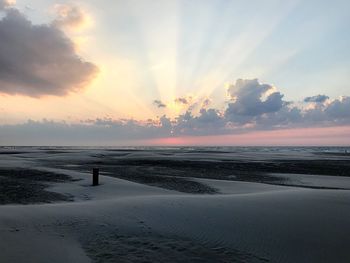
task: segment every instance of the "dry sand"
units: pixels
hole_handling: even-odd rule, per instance
[[[153,186],[153,181],[133,182],[124,174],[124,179],[108,176],[101,176],[101,185],[94,187],[90,186],[92,175],[77,168],[79,164],[121,158],[125,158],[125,151],[115,152],[121,156],[111,155],[105,150],[66,150],[56,153],[47,153],[46,150],[26,148],[19,153],[1,154],[0,166],[4,169],[20,168],[27,169],[29,177],[31,168],[44,173],[66,175],[69,180],[39,182],[50,187],[43,190],[72,198],[73,202],[58,200],[53,203],[43,203],[41,199],[36,204],[8,204],[0,206],[0,262],[345,262],[350,262],[350,191],[341,189],[349,189],[350,178],[333,175],[326,177],[305,175],[279,174],[266,175],[266,183],[254,182],[251,176],[245,182],[239,175],[234,173],[219,180],[199,176],[195,178],[188,176],[173,184],[167,181],[164,185]],[[132,167],[136,173],[149,172],[150,167],[142,165],[145,159],[158,160],[160,154],[151,152],[131,152],[130,159],[139,160],[137,167]],[[196,189],[205,186],[216,191],[207,193],[195,191],[191,193],[182,187],[188,179]],[[210,161],[230,155],[225,153],[205,154],[205,159]],[[184,171],[173,168],[165,177],[177,176]],[[190,152],[193,159],[202,158],[204,154]],[[108,175],[117,176],[112,169],[105,169]],[[159,170],[155,169],[154,176],[161,176]],[[102,172],[107,164],[100,163]],[[232,181],[237,175],[240,181]],[[121,164],[108,163],[114,167]],[[170,167],[162,166],[161,171]],[[184,158],[179,155],[173,158]]]

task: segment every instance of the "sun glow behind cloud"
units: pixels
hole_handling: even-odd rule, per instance
[[[172,103],[177,97],[184,96],[191,92],[195,93],[199,97],[210,97],[214,91],[220,88],[223,94],[223,83],[232,79],[232,75],[240,75],[234,72],[244,61],[273,30],[281,19],[287,15],[297,3],[293,2],[287,5],[283,5],[281,10],[275,16],[271,11],[270,15],[266,15],[270,6],[266,7],[262,15],[257,14],[246,19],[248,23],[241,27],[230,23],[232,17],[238,16],[241,10],[237,10],[237,2],[228,2],[223,10],[219,9],[222,3],[216,5],[211,2],[205,2],[196,6],[198,12],[194,14],[187,14],[187,9],[193,10],[196,3],[189,3],[181,1],[156,1],[156,3],[143,2],[136,4],[132,1],[120,5],[116,4],[115,8],[122,7],[127,16],[121,19],[127,19],[131,25],[123,37],[127,40],[130,38],[138,41],[130,46],[121,48],[129,52],[143,53],[142,55],[130,59],[123,72],[116,81],[116,85],[123,86],[130,104],[142,104],[139,100],[140,94],[145,95],[142,99],[144,103],[143,108],[148,105],[150,113],[154,113],[151,102],[152,98],[145,102],[148,93],[154,97],[170,104],[163,112],[169,116],[175,116],[187,108]],[[104,87],[100,89],[100,93],[104,93],[107,100],[112,95],[105,91],[109,88]],[[127,80],[129,75],[133,76],[133,83]],[[122,111],[129,112],[129,108],[120,107]],[[147,89],[147,94],[142,94],[142,89]],[[157,17],[152,13],[157,8]],[[118,60],[118,51],[114,59]],[[214,23],[218,28],[212,28]],[[212,45],[206,48],[207,43]],[[256,77],[253,72],[249,74]],[[140,84],[134,85],[138,80]],[[122,58],[125,54],[119,54]],[[105,60],[100,63],[106,64]],[[132,67],[127,65],[132,63]]]
[[[60,29],[74,45],[76,54],[85,61],[90,61],[100,69],[94,80],[90,79],[85,87],[78,90],[67,89],[63,97],[43,93],[37,98],[29,98],[20,94],[14,96],[0,95],[2,117],[0,123],[19,123],[29,119],[38,120],[45,119],[75,123],[93,119],[134,120],[143,125],[148,123],[169,122],[175,127],[179,120],[186,122],[188,118],[201,127],[207,122],[215,120],[227,122],[231,117],[225,116],[228,109],[236,114],[242,107],[227,107],[235,102],[233,96],[225,97],[226,89],[238,78],[252,80],[257,78],[266,83],[273,83],[285,97],[284,101],[279,100],[279,93],[272,88],[262,95],[262,102],[276,92],[275,102],[298,106],[297,110],[317,111],[319,106],[311,103],[305,106],[302,101],[305,97],[320,94],[330,95],[334,98],[346,94],[349,79],[346,58],[335,68],[329,59],[328,68],[322,63],[310,63],[305,54],[312,47],[318,48],[318,54],[332,56],[323,52],[319,42],[349,19],[342,2],[336,2],[337,12],[329,8],[329,19],[325,19],[322,10],[328,5],[319,4],[320,9],[312,9],[313,5],[302,1],[255,1],[251,5],[238,1],[181,0],[151,1],[112,1],[79,2],[56,5],[53,0],[39,0],[35,9],[26,8],[24,0],[18,6],[35,25],[53,25]],[[339,39],[329,43],[335,56],[341,53],[346,57],[343,49],[335,47],[348,43]],[[242,128],[252,129],[258,120],[242,123]],[[300,66],[309,65],[296,78],[288,73],[296,74]],[[259,107],[268,107],[258,101],[254,100]],[[282,106],[283,111],[289,111],[287,106]],[[209,127],[212,133],[216,127]],[[295,104],[288,104],[291,99]]]
[[[88,100],[107,105],[109,109],[108,114],[120,117],[132,117],[137,119],[150,118],[163,114],[174,117],[187,108],[172,102],[176,99],[193,92],[198,98],[214,96],[214,104],[223,105],[225,97],[217,94],[224,94],[224,84],[239,77],[264,79],[261,70],[256,69],[243,71],[239,68],[259,46],[294,9],[300,1],[290,1],[286,3],[271,1],[263,4],[256,1],[255,7],[261,11],[257,12],[248,6],[235,1],[200,1],[159,1],[114,1],[106,13],[96,12],[99,8],[91,3],[87,5],[55,5],[54,9],[58,15],[57,21],[65,27],[75,43],[79,52],[95,62],[101,69],[100,77],[86,90],[84,95]],[[170,105],[161,111],[154,109],[152,102],[156,98]],[[266,64],[263,70],[269,72],[269,67],[276,66]],[[69,30],[69,26],[79,29],[79,33]],[[111,15],[117,19],[108,25]],[[109,30],[102,32],[98,31],[104,28]],[[286,54],[285,59],[290,57]],[[221,101],[217,98],[221,96]]]
[[[231,1],[224,4],[220,3],[216,5],[209,2],[205,2],[196,6],[198,12],[187,17],[186,8],[191,10],[195,8],[189,3],[180,2],[176,7],[165,4],[163,8],[159,25],[155,26],[154,22],[150,22],[148,18],[137,12],[136,18],[142,26],[142,35],[144,39],[149,65],[144,66],[150,69],[150,73],[158,91],[160,100],[169,102],[170,107],[165,110],[166,115],[173,116],[181,111],[179,106],[171,102],[177,97],[186,95],[189,91],[194,93],[199,97],[211,97],[214,91],[223,93],[223,87],[225,82],[232,80],[232,76],[243,76],[256,77],[257,73],[251,72],[240,73],[239,67],[258,46],[291,11],[297,4],[297,0],[280,6],[278,13],[273,12],[270,5],[263,5],[262,13],[256,13],[248,18],[246,24],[238,25],[228,22],[233,18],[239,17],[242,10],[237,9],[237,3]],[[165,24],[162,16],[169,18]],[[178,17],[184,19],[186,23],[179,21]],[[139,10],[145,10],[138,6]],[[215,15],[215,10],[219,12]],[[220,9],[223,4],[224,8]]]

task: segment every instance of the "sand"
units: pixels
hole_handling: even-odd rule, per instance
[[[0,165],[2,169],[27,169],[29,177],[33,170],[48,174],[66,175],[69,180],[57,181],[45,180],[45,191],[72,198],[74,201],[60,200],[40,200],[33,203],[19,204],[15,198],[12,204],[0,205],[0,262],[350,262],[350,229],[348,225],[350,216],[350,178],[333,174],[329,176],[281,173],[264,174],[265,183],[253,181],[257,174],[244,181],[238,170],[220,177],[197,176],[199,171],[180,177],[191,170],[172,166],[145,165],[145,160],[157,160],[160,155],[156,152],[131,151],[129,158],[139,161],[136,166],[125,169],[147,174],[152,167],[155,177],[173,177],[182,179],[166,181],[155,186],[153,180],[140,182],[138,178],[130,181],[131,171],[119,176],[121,160],[125,161],[127,151],[113,151],[101,149],[90,149],[86,150],[68,149],[47,153],[47,149],[25,148],[17,153],[1,154]],[[184,160],[206,160],[216,163],[229,153],[213,153],[203,154],[191,152],[184,157],[178,152],[174,156],[162,151],[163,157]],[[83,169],[80,165],[101,161],[101,185],[92,188],[90,166]],[[196,188],[192,192],[182,185],[188,181]],[[203,185],[216,192],[197,192]],[[318,155],[313,158],[335,158],[335,155]],[[307,158],[312,159],[312,154],[307,153]],[[264,156],[260,161],[268,162]],[[278,159],[274,153],[274,160]],[[118,160],[117,164],[111,160]]]

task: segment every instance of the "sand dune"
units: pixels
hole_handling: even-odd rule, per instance
[[[101,176],[101,185],[96,187],[90,186],[90,173],[37,165],[38,170],[66,174],[78,180],[52,184],[49,190],[74,197],[74,202],[62,202],[50,204],[33,204],[25,205],[11,204],[0,206],[0,262],[207,262],[350,262],[349,246],[350,242],[350,230],[348,226],[350,215],[350,192],[346,190],[332,189],[313,189],[249,182],[193,178],[193,180],[219,190],[217,194],[191,194],[138,183],[108,176]],[[338,186],[337,177],[325,178],[322,184],[332,184]],[[341,185],[348,184],[350,178],[341,177]]]

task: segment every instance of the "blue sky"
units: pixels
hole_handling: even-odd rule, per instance
[[[186,93],[198,91],[205,75],[219,70],[221,79],[213,81],[219,90],[225,82],[232,82],[239,78],[257,78],[264,82],[273,83],[291,100],[301,100],[304,95],[312,95],[316,93],[324,93],[334,96],[344,95],[348,90],[350,55],[349,51],[350,37],[347,33],[350,22],[350,1],[238,1],[232,0],[214,1],[208,0],[172,1],[168,0],[158,1],[112,1],[100,0],[76,2],[88,9],[95,20],[95,27],[91,29],[95,39],[95,47],[88,47],[98,53],[106,53],[110,56],[122,57],[133,61],[140,70],[137,76],[148,88],[146,96],[157,95],[157,88],[161,90],[168,87],[157,87],[157,78],[141,71],[162,64],[162,60],[169,61],[167,67],[174,66],[175,74],[169,74],[176,83],[169,84],[180,97]],[[37,23],[51,21],[52,17],[46,12],[56,3],[69,3],[69,1],[40,1],[16,1],[19,7],[32,7],[25,12]]]
[[[286,1],[268,0],[264,1],[210,0],[120,0],[58,1],[52,0],[18,1],[0,0],[1,11],[2,39],[8,38],[0,52],[4,52],[0,61],[13,71],[0,72],[0,125],[20,125],[30,120],[40,123],[43,119],[71,125],[106,119],[116,122],[132,120],[139,122],[141,126],[148,122],[161,126],[161,116],[168,118],[176,131],[182,117],[189,114],[199,122],[212,118],[217,114],[229,127],[239,124],[233,122],[243,117],[227,117],[229,112],[237,114],[262,106],[260,114],[253,119],[244,117],[244,125],[268,128],[260,122],[270,113],[265,111],[268,106],[255,99],[257,93],[266,98],[273,94],[271,101],[277,105],[275,115],[285,112],[284,126],[287,118],[291,123],[283,128],[299,126],[289,119],[295,107],[304,118],[312,118],[308,111],[317,109],[321,112],[312,114],[323,121],[318,123],[311,121],[315,127],[347,124],[342,118],[331,125],[329,120],[337,107],[341,113],[348,103],[350,72],[350,34],[348,34],[350,22],[350,1]],[[329,98],[320,105],[304,102],[304,98],[322,94]],[[39,59],[33,55],[33,46],[44,46]],[[15,48],[22,51],[28,61],[19,61]],[[210,134],[227,134],[218,126],[215,133],[211,123]],[[32,25],[30,30],[22,30],[20,20]],[[256,88],[249,99],[241,88],[247,89]],[[18,38],[17,42],[26,42],[26,46],[16,47],[10,43]],[[56,45],[50,47],[45,40],[55,36]],[[47,27],[47,35],[38,33],[41,26]],[[238,105],[238,101],[247,101],[258,105]],[[17,26],[6,29],[8,18]],[[239,98],[228,91],[235,86]],[[282,126],[274,120],[271,129]],[[239,79],[247,80],[244,85],[238,84]],[[153,101],[160,101],[164,107],[160,107]],[[43,37],[30,37],[32,32]],[[31,71],[32,65],[38,65],[38,69]],[[201,115],[211,108],[210,115]],[[264,94],[264,84],[269,85]],[[49,65],[42,64],[52,60]]]
[[[350,36],[346,33],[350,22],[349,10],[350,6],[349,1],[238,1],[231,0],[215,1],[208,0],[172,1],[112,1],[101,0],[97,1],[82,1],[81,5],[89,9],[96,20],[96,26],[94,30],[98,43],[105,51],[119,56],[134,57],[144,67],[150,66],[146,57],[150,50],[158,48],[164,49],[173,44],[176,48],[179,78],[185,73],[181,72],[186,66],[191,68],[191,72],[199,74],[214,65],[205,65],[211,61],[222,60],[224,56],[223,47],[235,45],[241,36],[247,33],[249,39],[258,40],[244,64],[245,68],[236,69],[232,67],[227,67],[227,81],[241,77],[238,73],[253,74],[256,67],[273,68],[276,61],[281,62],[284,58],[283,64],[272,72],[255,76],[260,79],[269,78],[265,81],[276,82],[284,86],[288,95],[294,84],[301,89],[300,81],[294,82],[294,79],[303,77],[308,81],[339,96],[339,91],[344,91],[344,85],[339,84],[336,88],[326,88],[318,80],[317,76],[319,72],[329,73],[328,80],[333,75],[349,67],[349,53],[347,49],[350,41]],[[34,22],[41,23],[53,20],[48,11],[56,3],[69,3],[69,1],[53,1],[49,0],[25,1],[19,0],[17,4]],[[150,40],[152,33],[159,35],[155,41]],[[309,89],[318,91],[316,86]],[[177,43],[167,43],[174,39]],[[165,38],[172,34],[172,39]],[[228,58],[235,60],[234,56]]]

